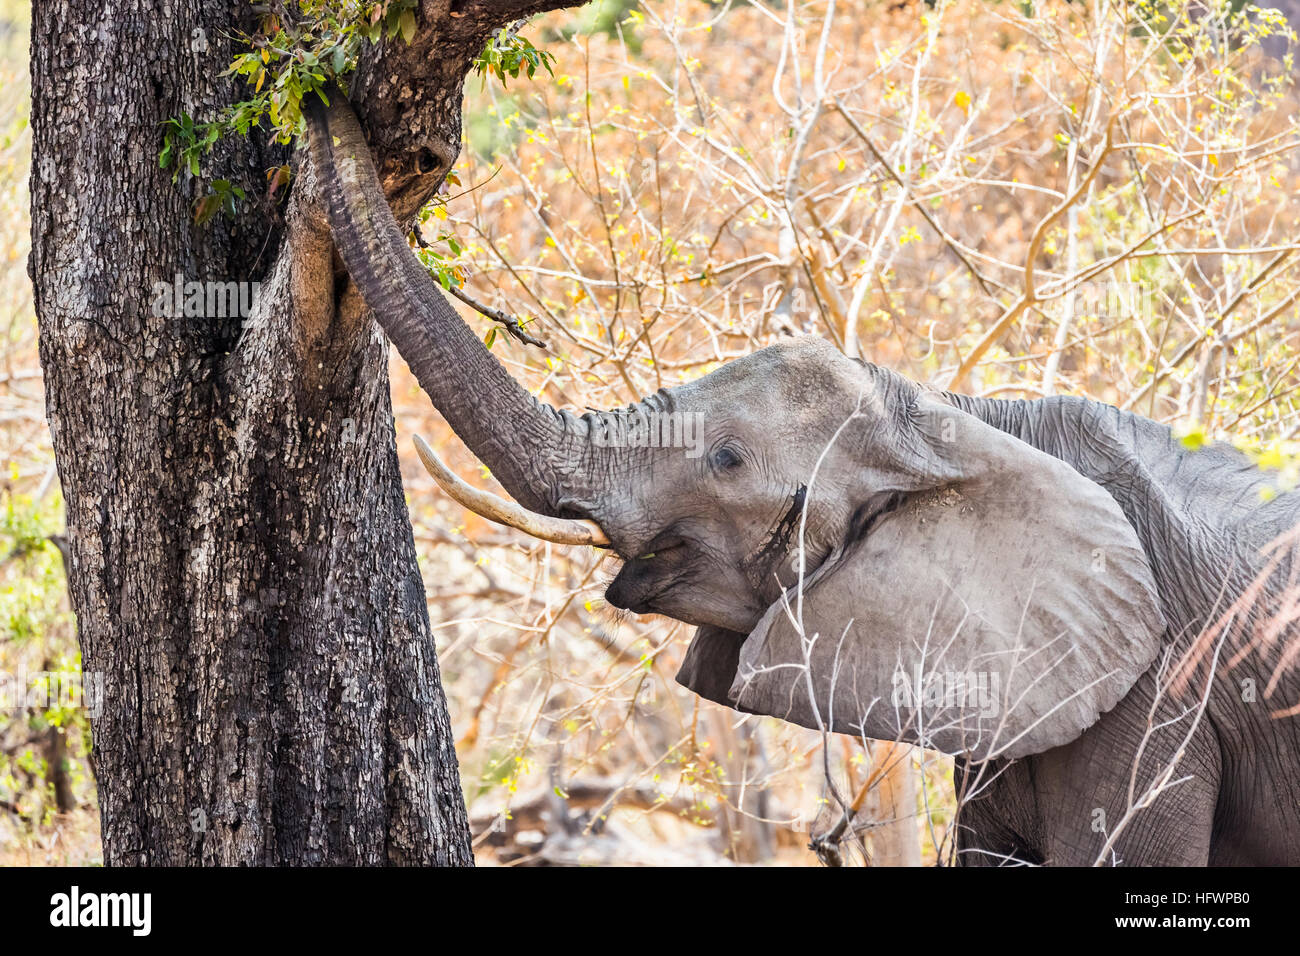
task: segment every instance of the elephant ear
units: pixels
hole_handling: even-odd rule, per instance
[[[907,742],[976,759],[1026,756],[1072,741],[1123,697],[1156,657],[1165,626],[1150,568],[1136,535],[1112,497],[1064,463],[928,395],[909,412],[919,454],[910,468],[915,489],[829,558],[814,573],[772,606],[748,636],[701,628],[678,679],[713,698],[741,710],[775,716],[812,728]],[[925,488],[927,473],[943,483]]]

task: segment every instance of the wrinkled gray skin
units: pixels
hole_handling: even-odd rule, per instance
[[[1083,398],[1003,401],[930,393],[886,369],[852,361],[819,339],[794,339],[737,360],[698,381],[645,398],[640,411],[702,415],[705,453],[693,458],[682,448],[607,447],[594,438],[616,413],[575,415],[540,404],[514,382],[448,305],[412,256],[379,191],[356,120],[343,101],[310,115],[312,153],[326,187],[332,227],[343,261],[386,332],[451,426],[521,504],[546,514],[593,519],[625,562],[606,593],[611,605],[701,626],[680,679],[707,697],[744,708],[743,658],[791,646],[779,600],[796,580],[802,532],[808,613],[854,654],[845,682],[879,680],[878,664],[919,641],[908,621],[945,586],[961,591],[963,575],[979,579],[963,599],[980,605],[980,625],[1012,620],[1009,600],[1034,600],[1025,582],[1040,570],[1048,572],[1024,642],[1036,648],[1056,634],[1074,654],[1031,704],[1048,722],[1025,730],[1012,751],[991,753],[980,793],[961,812],[958,843],[962,863],[996,865],[1011,859],[1054,864],[1091,864],[1125,814],[1136,760],[1138,793],[1180,747],[1193,721],[1189,716],[1141,741],[1148,725],[1179,714],[1204,688],[1203,675],[1180,700],[1165,694],[1151,716],[1160,653],[1171,647],[1181,651],[1241,593],[1264,564],[1259,549],[1300,520],[1300,499],[1290,494],[1262,501],[1262,477],[1229,447],[1187,451],[1162,425]],[[1185,778],[1128,821],[1105,862],[1145,865],[1300,863],[1300,718],[1269,716],[1300,701],[1300,684],[1291,671],[1266,695],[1283,643],[1246,650],[1230,671],[1221,663],[1205,710],[1172,776]],[[788,691],[791,718],[814,727],[827,713],[808,715],[809,691],[797,680],[779,684],[754,710],[785,715],[773,700]],[[1063,697],[1105,672],[1067,711],[1052,709]],[[1100,576],[1082,563],[1094,549],[1110,555]],[[960,647],[991,647],[994,625]],[[855,687],[871,699],[889,696],[889,687]],[[1291,574],[1288,555],[1268,594]],[[881,541],[901,542],[891,551],[870,550]],[[956,744],[953,753],[987,753]]]
[[[890,408],[900,410],[917,399],[917,387],[882,369],[850,361],[823,342],[796,341],[763,350],[651,401],[704,412],[711,457],[694,463],[664,450],[627,453],[619,464],[622,489],[616,510],[593,495],[569,496],[568,503],[599,521],[628,560],[606,594],[614,606],[727,629],[737,645],[777,596],[771,564],[755,569],[748,562],[769,543],[797,488],[856,398],[863,376],[881,382]],[[1221,445],[1190,452],[1162,424],[1079,398],[1004,401],[944,396],[962,410],[1067,464],[1106,491],[1119,505],[1148,556],[1167,627],[1161,642],[1184,648],[1251,581],[1263,563],[1258,550],[1300,521],[1300,504],[1294,494],[1261,501],[1262,476],[1237,451]],[[1265,700],[1278,653],[1252,654],[1215,681],[1206,711],[1174,775],[1194,778],[1171,789],[1129,823],[1109,860],[1135,865],[1300,864],[1300,718],[1269,716],[1300,701],[1294,672]],[[1134,761],[1148,721],[1156,680],[1153,667],[1116,706],[1073,741],[1013,763],[963,814],[959,856],[965,864],[997,865],[1007,858],[1066,865],[1092,864],[1105,840],[1092,826],[1100,808],[1111,826],[1124,815]],[[854,512],[878,508],[875,462],[894,456],[880,446],[908,440],[895,421],[886,419],[867,444],[849,446],[822,465],[832,487],[819,486],[806,531],[811,566],[855,531]],[[1182,744],[1190,723],[1184,719],[1150,740],[1138,779],[1145,785]],[[1160,715],[1181,714],[1189,701],[1165,698]],[[1256,701],[1242,701],[1243,680],[1258,690]],[[1290,575],[1290,560],[1276,574],[1281,582]],[[716,459],[721,448],[732,450],[723,464]]]

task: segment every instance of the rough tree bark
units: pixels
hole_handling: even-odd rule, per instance
[[[305,151],[293,153],[293,191],[282,216],[265,200],[229,220],[192,223],[198,183],[159,168],[160,123],[184,110],[201,117],[243,96],[235,81],[219,75],[235,51],[230,28],[252,29],[253,13],[245,0],[146,0],[106,7],[97,0],[44,0],[33,7],[32,261],[49,419],[68,511],[71,589],[86,671],[103,673],[106,702],[94,728],[105,861],[111,864],[471,863],[469,838],[451,733],[396,457],[384,341],[334,255]],[[405,222],[435,190],[459,149],[461,86],[472,59],[494,29],[563,0],[422,0],[414,43],[384,43],[367,52],[352,89],[396,213]],[[155,282],[188,281],[261,282],[260,296],[245,323],[155,316]],[[264,197],[267,170],[292,158],[257,135],[219,144],[203,171]]]

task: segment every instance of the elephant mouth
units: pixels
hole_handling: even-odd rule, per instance
[[[611,605],[634,614],[646,614],[659,613],[654,604],[659,598],[671,591],[677,582],[673,581],[647,595],[640,595],[633,598],[624,598],[620,596],[611,596],[609,590],[605,596]]]
[[[634,573],[630,573],[630,565],[625,565],[623,569],[606,590],[606,599],[610,605],[634,614],[667,613],[658,606],[660,600],[684,582],[688,576],[680,570],[665,579],[656,580],[648,580]]]

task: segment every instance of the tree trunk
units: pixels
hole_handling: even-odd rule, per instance
[[[144,0],[107,9],[96,0],[44,0],[33,7],[32,273],[51,430],[68,512],[71,590],[86,671],[103,674],[105,703],[93,725],[106,864],[467,864],[473,861],[452,738],[399,471],[387,376],[387,344],[338,266],[309,165],[296,155],[292,195],[283,216],[264,198],[232,219],[192,222],[200,184],[159,168],[160,124],[183,110],[201,118],[246,95],[236,82],[219,75],[236,50],[229,31],[254,27],[246,0]],[[453,21],[445,1],[421,5],[419,37],[410,48],[386,43],[368,53],[360,81],[363,115],[412,125],[386,129],[379,165],[400,218],[408,220],[446,172],[448,144],[459,144],[461,86],[471,58],[492,28],[541,5],[472,3]],[[159,293],[179,275],[184,281],[261,282],[260,292],[246,320],[159,315]],[[221,142],[204,164],[204,176],[243,186],[251,200],[266,196],[266,171],[290,158],[255,134]],[[436,177],[414,174],[420,149],[440,158]],[[401,110],[399,74],[420,92]],[[447,56],[427,55],[442,38]],[[438,140],[421,145],[412,129]]]
[[[879,769],[881,776],[874,790],[873,819],[881,823],[872,830],[872,864],[876,866],[903,867],[917,867],[921,866],[920,847],[917,831],[917,809],[916,772],[912,765],[911,746],[891,741],[874,741],[872,745],[874,766]]]

